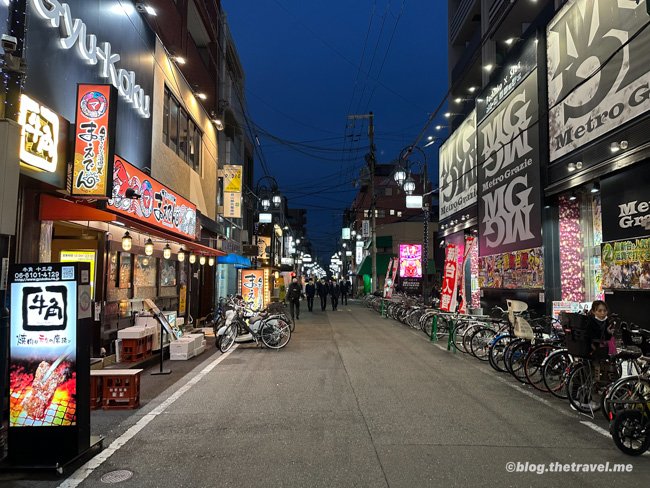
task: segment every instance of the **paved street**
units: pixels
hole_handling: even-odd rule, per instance
[[[487,364],[459,354],[453,355],[415,331],[380,316],[357,301],[336,311],[307,313],[305,305],[292,340],[284,350],[274,351],[248,346],[238,347],[223,357],[218,352],[194,359],[196,367],[182,377],[175,371],[178,381],[133,412],[93,412],[94,432],[108,435],[104,451],[87,465],[87,469],[67,472],[60,478],[41,473],[37,482],[22,473],[0,475],[11,487],[104,486],[99,479],[108,472],[127,468],[134,477],[115,486],[131,487],[249,487],[268,486],[305,487],[544,486],[643,486],[650,475],[650,457],[633,458],[620,453],[602,430],[608,428],[600,418],[593,421],[572,411],[566,403],[535,391],[493,371]],[[569,464],[631,463],[632,473],[508,473],[507,462],[550,466]],[[143,384],[155,378],[143,373]]]

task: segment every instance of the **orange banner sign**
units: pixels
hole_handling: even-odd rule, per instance
[[[184,237],[195,238],[196,230],[196,206],[187,200],[179,196],[163,185],[121,158],[117,155],[114,160],[112,199],[108,201],[108,209],[137,219],[148,224],[180,235]],[[135,192],[134,198],[128,198],[124,195],[130,187]]]
[[[263,308],[264,304],[264,270],[242,270],[241,289],[241,295],[246,303],[252,303],[253,308],[257,310]]]
[[[75,150],[70,187],[71,194],[77,196],[110,196],[112,165],[112,154],[114,126],[114,122],[116,115],[116,92],[110,85],[88,85],[78,84],[75,130]]]

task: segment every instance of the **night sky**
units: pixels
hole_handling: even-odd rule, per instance
[[[442,0],[336,0],[325,2],[298,0],[221,0],[245,73],[247,102],[252,124],[261,144],[261,154],[255,159],[255,182],[264,175],[261,159],[288,199],[289,208],[307,208],[307,236],[316,247],[319,257],[327,261],[336,250],[336,238],[340,236],[342,210],[350,206],[358,190],[353,185],[368,149],[367,120],[349,121],[347,115],[374,113],[375,135],[378,163],[387,163],[396,158],[404,147],[412,144],[444,97],[448,87],[447,62],[447,2]],[[437,157],[439,142],[425,149],[428,158],[430,177],[437,182]],[[426,144],[428,135],[448,136],[448,129],[434,130],[435,123],[445,125],[444,109],[427,131],[420,146]]]

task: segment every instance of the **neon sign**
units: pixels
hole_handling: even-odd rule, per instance
[[[21,98],[19,121],[21,128],[20,159],[26,164],[48,172],[56,172],[57,162],[57,146],[59,135],[59,121],[56,113],[26,96],[22,93]]]
[[[68,3],[61,3],[57,0],[34,0],[33,4],[36,11],[43,19],[50,21],[51,26],[60,30],[60,44],[64,49],[69,50],[76,44],[81,57],[91,65],[99,65],[100,76],[109,79],[111,84],[117,88],[120,95],[124,97],[134,108],[141,115],[146,118],[150,118],[150,96],[146,95],[143,89],[135,81],[135,72],[117,68],[115,65],[121,58],[120,54],[112,52],[111,43],[105,42],[98,45],[97,37],[92,34],[87,34],[87,26],[82,20],[73,18]]]
[[[400,277],[407,277],[422,278],[422,255],[421,251],[422,247],[421,245],[400,245]]]

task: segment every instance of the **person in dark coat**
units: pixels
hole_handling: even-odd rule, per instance
[[[341,297],[341,301],[342,305],[347,305],[348,289],[347,283],[343,280],[341,280],[339,285],[340,289]]]
[[[287,296],[289,301],[290,309],[290,313],[292,320],[294,317],[294,307],[295,309],[295,316],[296,320],[299,320],[300,306],[300,299],[302,292],[301,287],[296,277],[292,277],[292,282],[289,286],[287,292]]]
[[[310,278],[307,285],[306,284],[305,292],[307,299],[308,310],[311,312],[313,309],[314,297],[316,292],[316,288],[311,278]]]
[[[329,290],[328,286],[325,280],[325,278],[321,278],[320,282],[318,283],[317,292],[321,302],[321,311],[325,311],[327,303],[327,298]]]
[[[329,291],[329,293],[331,297],[332,309],[333,311],[337,311],[338,301],[340,294],[340,288],[337,282],[335,280],[332,282],[330,282]]]
[[[614,331],[614,324],[611,323],[608,317],[609,309],[606,303],[601,300],[595,300],[592,304],[591,310],[588,312],[587,329],[587,335],[592,345],[592,349],[595,353],[601,348],[606,349],[608,353],[616,353],[610,349],[608,344],[612,338]]]

